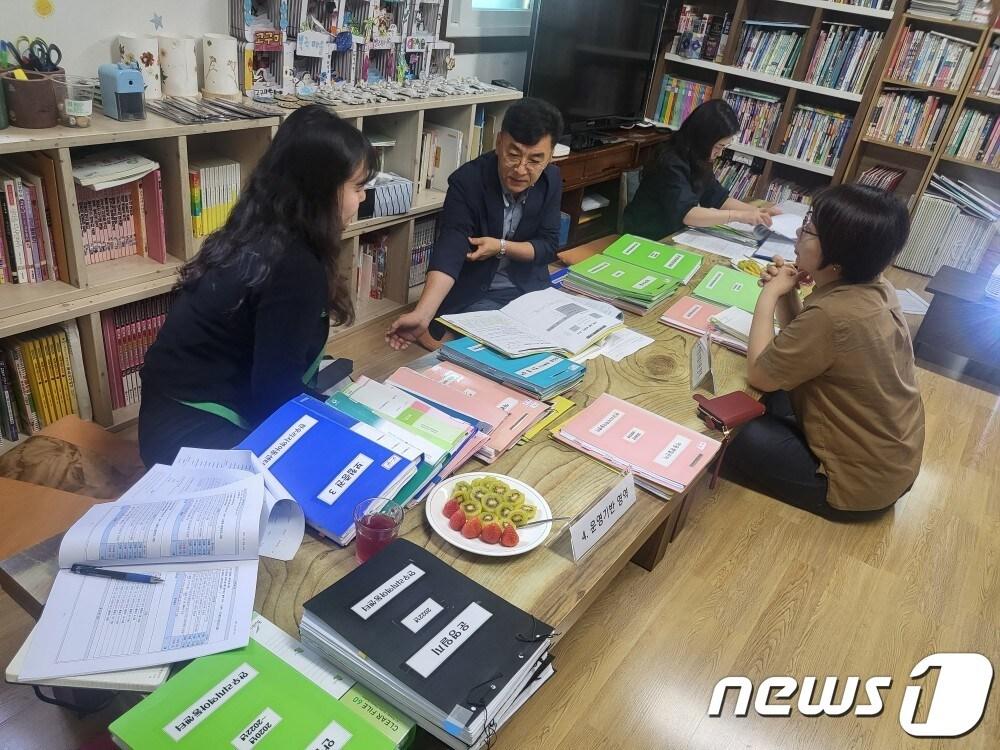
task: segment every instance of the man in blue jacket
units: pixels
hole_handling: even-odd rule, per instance
[[[513,104],[505,114],[494,150],[461,166],[449,177],[449,187],[439,219],[439,230],[429,264],[424,290],[415,309],[391,323],[385,338],[394,349],[402,349],[414,341],[433,349],[444,334],[444,328],[433,320],[438,315],[499,309],[522,294],[551,286],[548,265],[556,259],[560,221],[561,180],[558,168],[550,163],[555,144],[562,131],[562,118],[557,109],[545,101],[526,97]]]

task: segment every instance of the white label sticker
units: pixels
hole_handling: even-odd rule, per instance
[[[706,289],[713,289],[719,282],[723,278],[723,274],[720,272],[715,272],[710,278],[710,279],[706,285]]]
[[[305,415],[295,422],[286,432],[267,448],[260,457],[260,463],[263,468],[267,468],[272,463],[276,461],[307,432],[319,422],[313,416]]]
[[[657,250],[653,250],[648,255],[649,260],[654,260],[658,259],[661,253]]]
[[[688,438],[678,434],[653,460],[657,464],[666,468],[670,466],[683,452],[692,441]]]
[[[609,263],[603,262],[592,267],[588,272],[592,274],[596,274],[605,269],[609,267]]]
[[[689,310],[684,313],[682,317],[685,319],[691,319],[697,316],[702,309],[702,305],[698,304],[694,304]]]
[[[657,281],[657,277],[651,275],[643,277],[640,281],[633,285],[633,288],[638,289],[644,289],[652,284]]]
[[[179,741],[185,737],[189,731],[193,729],[258,675],[257,671],[247,663],[243,663],[209,690],[167,725],[162,728],[174,741]]]
[[[335,721],[331,721],[317,737],[306,746],[306,750],[342,750],[350,740],[353,735]]]
[[[518,399],[512,397],[502,400],[497,406],[502,410],[509,413],[518,403]]]
[[[428,598],[402,620],[402,624],[415,634],[429,622],[433,620],[436,615],[442,611],[443,607],[431,598]]]
[[[388,458],[381,464],[382,468],[388,470],[393,468],[399,461],[400,457],[396,455],[393,455]]]
[[[358,453],[340,474],[336,477],[318,494],[317,499],[331,505],[374,463],[373,459],[363,454]]]
[[[640,247],[640,242],[631,242],[622,252],[623,255],[628,256],[632,255],[636,249]]]
[[[624,276],[626,271],[622,270],[617,270],[612,273],[612,278],[620,278]]]
[[[564,360],[560,357],[556,356],[549,356],[528,367],[518,370],[515,374],[523,378],[527,378],[537,374],[557,365]]]
[[[669,269],[673,269],[677,267],[683,260],[685,256],[681,253],[675,253],[665,265],[665,268]]]
[[[589,430],[592,435],[601,436],[607,432],[612,426],[624,416],[624,412],[614,409]]]
[[[405,663],[424,678],[428,677],[477,632],[483,624],[489,620],[492,614],[477,603],[472,603],[445,626]]]
[[[92,107],[93,103],[91,99],[83,100],[77,100],[66,98],[64,102],[66,114],[70,116],[88,116],[92,115]]]
[[[480,344],[476,344],[469,347],[469,351],[480,352],[486,349],[485,345]]]
[[[634,444],[638,442],[646,433],[641,429],[636,427],[629,430],[624,437],[624,440],[630,443]]]
[[[424,571],[411,563],[350,608],[364,620],[368,619],[396,596],[425,574]]]
[[[737,293],[741,291],[743,287],[744,286],[742,282],[737,282],[732,285],[731,291],[734,293]]]
[[[570,526],[571,549],[574,561],[579,561],[612,527],[634,503],[636,496],[633,474],[627,473],[611,490],[600,498]]]
[[[236,750],[249,750],[257,745],[262,740],[280,723],[281,719],[272,709],[267,707],[230,742]]]

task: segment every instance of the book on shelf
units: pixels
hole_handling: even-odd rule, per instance
[[[777,77],[790,77],[801,53],[805,37],[805,33],[809,26],[795,23],[770,21],[745,20],[735,58],[735,65],[741,68]]]
[[[834,89],[859,93],[863,91],[884,36],[884,32],[852,24],[823,22],[804,78],[806,82]]]
[[[731,196],[739,200],[748,200],[752,198],[759,178],[765,166],[764,160],[759,157],[753,157],[733,151],[728,150],[714,163],[714,170],[716,177],[722,186],[728,190]]]
[[[466,161],[464,154],[464,136],[461,131],[444,126],[425,122],[422,138],[422,144],[419,181],[424,187],[444,192],[448,190],[448,177]]]
[[[139,402],[141,391],[140,371],[144,361],[145,353],[155,340],[164,322],[173,298],[173,294],[165,294],[112,308],[101,312],[101,322],[109,384],[113,409],[120,409]]]
[[[942,131],[951,107],[949,102],[936,95],[899,87],[885,87],[872,110],[866,132],[869,137],[879,140],[925,150],[933,149]]]
[[[931,192],[956,201],[963,210],[984,220],[992,222],[1000,221],[1000,204],[987,196],[968,183],[961,180],[952,179],[940,174],[933,174],[927,189]]]
[[[712,97],[712,86],[695,81],[676,77],[667,73],[662,79],[660,92],[655,112],[654,119],[664,123],[674,129],[679,128],[681,124],[693,110]]]
[[[766,189],[764,197],[765,202],[776,204],[787,201],[793,201],[811,205],[812,199],[812,188],[805,187],[789,180],[777,178],[771,180]]]
[[[981,3],[976,0],[910,0],[908,11],[912,14],[938,19],[954,20],[987,24],[990,11],[990,3]]]
[[[936,31],[925,31],[908,25],[898,36],[886,67],[888,77],[898,80],[925,86],[953,90],[960,88],[973,61],[977,43]]]
[[[216,157],[212,158],[189,160],[189,170],[188,174],[191,197],[192,230],[195,237],[203,237],[219,229],[224,225],[238,198],[241,182],[241,168],[239,162],[226,158]]]
[[[409,287],[412,288],[424,283],[432,250],[436,239],[437,221],[436,214],[428,217],[417,219],[414,223],[414,233],[410,253]]]
[[[768,150],[773,133],[776,128],[782,112],[783,98],[766,93],[736,87],[725,92],[723,98],[732,108],[736,114],[740,124],[740,130],[737,137],[739,143]]]
[[[722,56],[731,26],[731,14],[718,15],[707,13],[699,13],[695,6],[682,5],[675,34],[671,41],[670,52],[689,58],[718,61]]]
[[[986,220],[965,211],[954,198],[942,196],[929,189],[918,199],[907,243],[894,261],[896,266],[927,275],[933,275],[945,264],[971,273],[977,271],[983,256],[996,234],[995,222]]]
[[[860,174],[857,180],[858,184],[868,185],[889,192],[893,192],[905,176],[905,170],[892,167],[885,165],[879,164],[870,167]]]
[[[1000,35],[994,34],[991,38],[988,50],[983,57],[973,80],[971,91],[975,95],[1000,99]]]
[[[780,151],[786,156],[827,167],[833,167],[840,157],[854,118],[846,113],[801,104],[796,106],[786,131]]]
[[[83,362],[79,333],[73,320],[3,340],[0,344],[0,381],[3,391],[0,401],[0,435],[11,441],[17,440],[19,434],[30,435],[72,413],[86,419],[93,417]]]
[[[373,300],[380,300],[384,298],[388,258],[388,234],[384,232],[362,235],[359,244],[359,253],[356,272],[355,287],[355,297],[359,307],[363,311],[366,304]]]
[[[1000,116],[995,112],[987,112],[972,108],[965,108],[959,115],[946,151],[948,155],[967,161],[976,162],[993,167],[1000,167]]]

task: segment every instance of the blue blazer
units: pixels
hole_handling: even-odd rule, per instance
[[[448,314],[462,309],[478,299],[489,289],[499,264],[499,258],[495,257],[485,261],[467,262],[466,256],[472,249],[469,243],[469,237],[501,237],[503,230],[503,198],[499,176],[497,155],[491,151],[463,165],[449,177],[449,187],[438,222],[438,235],[430,258],[428,270],[446,273],[457,281],[442,303],[437,314]],[[520,223],[511,240],[519,242],[529,241],[534,247],[535,253],[533,262],[511,261],[507,269],[511,281],[521,293],[539,290],[550,286],[549,264],[556,259],[560,222],[561,180],[558,167],[550,164],[529,191]]]

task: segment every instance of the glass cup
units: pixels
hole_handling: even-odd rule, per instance
[[[60,124],[69,127],[89,127],[91,123],[94,93],[97,82],[93,79],[72,75],[60,75],[51,76],[53,83]]]
[[[362,564],[398,537],[403,518],[403,510],[399,506],[391,504],[385,498],[374,498],[358,504],[354,511],[354,519],[356,534],[356,560]]]

